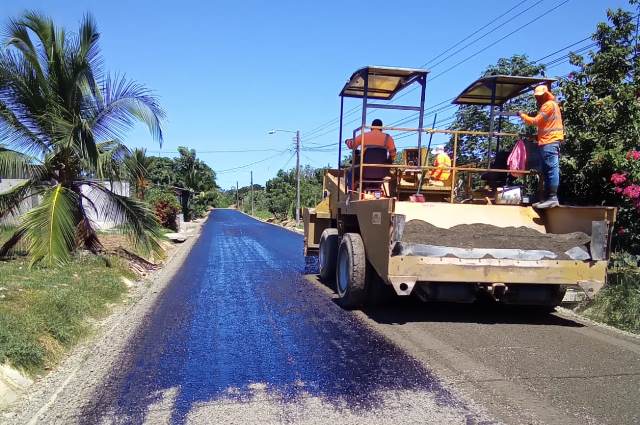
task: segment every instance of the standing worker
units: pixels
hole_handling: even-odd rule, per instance
[[[546,197],[544,201],[534,204],[535,208],[543,209],[557,207],[559,203],[557,195],[560,175],[559,165],[560,145],[564,138],[564,131],[560,108],[549,88],[545,85],[540,85],[534,88],[534,94],[539,110],[536,116],[532,117],[522,112],[518,112],[520,117],[526,125],[537,125],[537,134],[538,148],[541,159]]]

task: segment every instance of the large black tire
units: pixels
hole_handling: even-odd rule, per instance
[[[336,275],[336,268],[339,243],[339,239],[338,230],[334,228],[327,228],[322,232],[319,243],[319,252],[318,256],[319,270],[319,274],[320,280],[326,283],[333,281]]]
[[[361,236],[355,233],[347,233],[343,235],[338,252],[338,258],[336,270],[336,291],[339,297],[338,302],[344,309],[357,309],[362,307],[367,301],[367,278],[366,274],[367,268],[367,262],[363,242]]]

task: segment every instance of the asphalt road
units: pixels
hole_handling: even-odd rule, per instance
[[[463,306],[427,305],[404,299],[374,312],[346,312],[337,307],[330,289],[316,281],[314,264],[304,262],[301,236],[230,210],[215,210],[185,262],[129,344],[128,350],[82,405],[82,413],[74,418],[81,423],[241,423],[431,423],[435,424],[524,423],[602,423],[619,424],[640,422],[640,339],[556,315],[544,316]]]
[[[306,279],[304,274],[314,271],[315,264],[304,264],[301,236],[275,226],[263,223],[231,210],[216,210],[210,217],[192,251],[131,343],[129,351],[99,387],[79,418],[81,423],[310,423],[481,423],[487,417],[452,392],[426,367],[383,336],[371,330],[355,314],[341,310],[324,291]]]

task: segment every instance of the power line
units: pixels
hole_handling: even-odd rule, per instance
[[[486,28],[496,22],[516,9],[527,1],[523,0],[486,24],[463,39],[448,49],[444,51],[434,58],[431,59],[421,66],[422,67],[450,51],[450,49],[455,47],[466,41]],[[339,116],[322,124],[307,132],[303,132],[305,137],[313,136],[314,138],[322,136],[316,133],[320,133],[327,127],[339,122]],[[345,117],[349,116],[358,111],[359,107],[360,106],[356,106],[348,111],[342,116]],[[533,7],[532,5],[509,19],[506,23],[510,22]],[[462,50],[483,38],[488,34],[500,28],[498,26],[491,31],[467,46],[460,50]],[[397,97],[395,101],[405,96],[416,89],[414,88]],[[534,6],[541,2],[544,0],[539,0]],[[321,135],[329,134],[326,132]]]
[[[522,15],[538,5],[545,0],[538,0],[538,1],[501,24],[495,27],[491,30],[487,32],[480,37],[467,44],[461,48],[451,53],[441,60],[435,64],[430,67],[433,68],[441,64],[447,60],[461,52],[463,50],[479,41],[501,28],[513,21],[516,18]]]
[[[241,150],[214,150],[196,151],[197,154],[226,153],[234,153],[257,152],[280,152],[276,149],[243,149]],[[177,151],[155,150],[149,150],[146,152],[157,154],[168,154],[172,153],[173,154],[177,153]]]
[[[536,22],[548,14],[559,8],[571,0],[565,0],[560,2],[540,15],[520,26],[504,36],[493,42],[464,59],[458,62],[430,79],[432,81],[459,66],[509,37]],[[471,35],[461,41],[460,43],[465,41],[489,25],[512,11],[519,6],[522,2],[501,15]],[[306,140],[310,140],[318,138],[334,132],[337,128],[333,128],[321,133],[317,134]],[[588,39],[588,38],[564,48],[545,57],[549,57]],[[534,7],[532,6],[520,12],[510,19],[507,23]],[[394,101],[399,99],[416,90],[416,87],[395,98]],[[407,122],[419,115],[420,114],[415,114],[410,117],[405,118],[399,121],[401,122]],[[351,114],[360,107],[357,106],[349,111]],[[501,27],[506,23],[503,23],[490,32],[492,32]],[[348,124],[359,120],[359,117],[347,123]],[[534,6],[541,2],[543,0],[539,0]],[[437,65],[443,62],[440,60]],[[332,122],[340,119],[333,119]],[[441,104],[448,101],[444,101],[439,104]],[[478,39],[484,38],[485,35]],[[433,107],[440,105],[438,104]]]
[[[587,51],[592,48],[597,46],[599,43],[593,43],[588,45],[564,55],[557,58],[544,64],[545,68],[549,69],[569,61],[571,57],[571,54],[579,54]]]
[[[537,63],[542,61],[570,48],[582,43],[585,41],[592,39],[592,35],[583,39],[564,47],[554,52],[536,60],[532,63]]]
[[[453,45],[443,51],[435,57],[429,60],[419,67],[421,68],[425,67],[435,60],[436,60],[451,50],[451,49],[456,47],[470,38],[481,31],[500,19],[523,4],[527,2],[527,0],[523,0],[496,18],[492,20],[477,30]]]
[[[227,169],[220,170],[216,170],[216,174],[220,174],[228,172],[234,171],[252,166],[253,165],[268,161],[269,160],[277,157],[283,153],[289,151],[289,149],[284,150],[278,152],[278,153],[274,155],[254,162]]]
[[[550,9],[539,15],[535,18],[522,25],[506,35],[493,42],[471,55],[461,61],[457,62],[457,63],[431,78],[431,82],[432,81],[452,70],[497,44],[519,31],[523,29],[536,22],[550,13],[559,8],[571,0],[563,0]]]

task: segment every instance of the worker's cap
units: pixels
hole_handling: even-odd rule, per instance
[[[545,85],[539,85],[535,87],[534,92],[534,96],[542,96],[549,92],[549,88]]]

